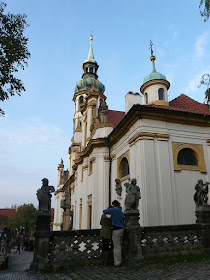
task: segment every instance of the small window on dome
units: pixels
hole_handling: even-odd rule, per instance
[[[163,88],[159,88],[158,90],[158,94],[159,100],[164,100],[164,89]]]
[[[145,93],[145,104],[148,104],[148,95],[149,94]]]
[[[94,68],[90,67],[90,73],[93,73],[93,69]]]

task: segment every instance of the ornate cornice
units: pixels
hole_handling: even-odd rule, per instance
[[[162,139],[168,140],[167,139],[169,138],[169,134],[161,134],[157,133],[143,132],[139,132],[133,136],[128,142],[130,144],[131,144],[136,141],[136,140],[140,138],[141,139],[148,138],[152,138],[154,139],[155,137],[161,140]]]
[[[82,163],[84,158],[90,155],[94,148],[99,147],[105,147],[106,145],[105,140],[101,138],[97,139],[91,139],[88,144],[83,151],[78,153],[78,158],[74,160],[75,163],[72,168],[75,170],[77,169],[78,164],[81,164]]]

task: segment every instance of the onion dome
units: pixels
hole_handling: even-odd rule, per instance
[[[143,83],[143,84],[149,81],[157,79],[166,80],[167,82],[166,76],[156,71],[155,66],[155,61],[156,57],[152,55],[150,58],[151,62],[152,60],[153,67],[153,71],[148,75],[144,78]]]
[[[97,62],[94,57],[92,45],[93,37],[91,34],[90,39],[90,48],[89,50],[88,57],[84,62],[82,65],[83,72],[82,79],[76,83],[75,92],[75,93],[87,90],[91,87],[94,86],[96,92],[99,92],[104,93],[105,89],[105,87],[98,79],[97,71],[99,67],[98,63]]]

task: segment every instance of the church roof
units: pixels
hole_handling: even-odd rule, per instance
[[[16,209],[10,209],[4,208],[6,209],[0,209],[0,215],[3,215],[9,217],[9,218],[14,216],[14,215],[16,211]]]
[[[206,104],[198,102],[184,94],[181,94],[181,95],[174,99],[169,102],[169,106],[165,105],[161,105],[151,104],[146,106],[149,106],[163,108],[165,108],[171,110],[175,110],[189,112],[202,114],[206,114],[210,115],[210,111],[208,106]]]
[[[146,105],[140,105],[138,106],[149,107],[160,108],[169,110],[174,111],[178,111],[194,113],[199,114],[210,115],[210,109],[206,104],[202,103],[200,103],[196,101],[184,94],[181,94],[181,95],[174,99],[169,102],[169,105],[158,105],[154,104]],[[121,111],[108,110],[108,122],[113,124],[115,129],[118,124],[125,116],[125,112]]]
[[[125,112],[121,111],[108,110],[108,114],[107,119],[108,117],[108,123],[110,123],[114,125],[114,127],[116,127],[118,123],[122,120],[125,115]]]

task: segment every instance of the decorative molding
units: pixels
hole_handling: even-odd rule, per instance
[[[140,138],[140,139],[144,139],[146,136],[146,138],[148,137],[153,138],[157,137],[155,138],[160,138],[157,140],[165,139],[163,140],[168,140],[169,136],[169,134],[161,134],[157,133],[145,132],[139,132],[133,136],[128,142],[130,144],[131,144],[136,141],[136,140]]]
[[[99,123],[96,124],[96,129],[100,128],[109,127],[114,127],[114,125],[110,123],[103,123],[101,124]]]
[[[199,171],[202,173],[207,173],[206,166],[204,155],[203,147],[202,145],[176,142],[172,142],[173,159],[174,163],[174,169],[175,171],[188,170]],[[183,148],[188,148],[193,150],[195,152],[197,160],[198,160],[198,166],[190,165],[182,165],[178,164],[177,160],[178,154]]]
[[[94,148],[103,147],[107,146],[106,145],[105,140],[102,138],[98,138],[100,139],[91,139],[88,144],[84,149],[83,151],[78,153],[78,158],[74,160],[75,163],[72,168],[73,168],[75,171],[77,167],[78,165],[78,164],[82,163],[83,159],[84,158],[90,155]]]
[[[97,159],[95,157],[91,157],[89,161],[92,162],[93,162]]]
[[[87,107],[90,108],[95,107],[97,103],[96,102],[95,100],[91,100],[88,104]]]
[[[140,89],[141,93],[142,93],[142,95],[146,88],[148,88],[150,86],[158,84],[166,86],[167,90],[169,89],[170,85],[170,83],[168,81],[160,79],[154,79],[156,80],[151,80],[142,85]]]
[[[82,132],[82,128],[78,128],[78,126],[75,130],[75,132]]]
[[[164,105],[169,106],[169,102],[164,100],[154,100],[150,102],[146,105],[154,104],[159,105]]]
[[[91,194],[87,196],[87,201],[88,205],[92,205],[92,194]]]
[[[54,192],[55,197],[59,192],[64,192],[63,189],[64,188],[57,190]]]
[[[112,154],[111,156],[111,160],[114,160],[112,159],[116,158],[116,154]],[[104,156],[104,160],[109,160],[109,156]]]
[[[93,171],[93,163],[96,159],[97,158],[94,157],[90,158],[89,163],[89,171],[88,175],[91,175]]]
[[[81,179],[81,183],[83,180],[83,174],[85,169],[88,169],[88,164],[83,166],[82,165],[82,170]]]

